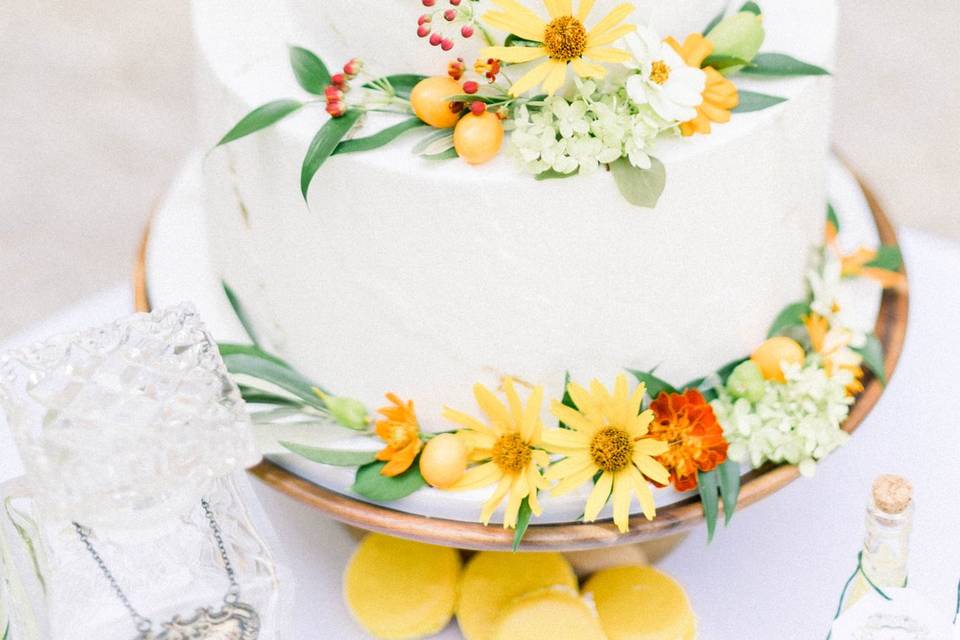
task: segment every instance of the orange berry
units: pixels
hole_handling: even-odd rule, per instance
[[[419,465],[421,474],[430,485],[439,488],[449,488],[462,478],[466,469],[468,455],[466,445],[454,434],[447,433],[438,435],[429,440],[421,453]]]
[[[765,379],[786,382],[781,366],[782,362],[801,365],[805,359],[805,353],[803,347],[793,339],[783,336],[778,336],[769,339],[764,342],[751,354],[750,359],[760,370]]]
[[[410,95],[410,102],[416,116],[429,125],[438,128],[450,128],[457,124],[459,113],[454,112],[450,106],[452,101],[448,98],[464,93],[458,82],[447,76],[437,76],[424,79],[415,86]]]
[[[474,113],[470,113],[463,117],[457,125],[454,134],[454,146],[460,157],[470,164],[482,164],[493,158],[501,148],[504,137],[504,129],[500,119],[495,113],[488,110],[478,115]]]

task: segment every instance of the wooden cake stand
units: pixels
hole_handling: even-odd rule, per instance
[[[476,550],[510,550],[513,543],[514,533],[499,526],[427,517],[368,503],[321,487],[265,459],[250,471],[262,481],[293,498],[314,507],[347,525],[429,543]],[[610,520],[596,522],[531,525],[523,539],[522,548],[529,551],[543,550],[566,551],[653,541],[683,533],[701,524],[704,519],[699,497],[692,497],[657,509],[657,517],[652,522],[639,515],[631,517],[629,533],[621,534]],[[904,344],[909,307],[908,292],[885,290],[874,330],[885,348],[885,371],[888,381],[894,372]],[[742,509],[779,490],[799,476],[797,467],[790,465],[767,465],[743,475],[737,508]],[[876,404],[884,390],[882,382],[872,376],[865,379],[865,390],[858,396],[842,429],[853,433]],[[135,306],[138,311],[150,311],[150,301],[146,284],[148,231],[144,234],[134,269]],[[899,245],[895,230],[871,191],[859,180],[883,244]]]

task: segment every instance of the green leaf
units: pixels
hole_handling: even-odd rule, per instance
[[[332,155],[373,150],[392,142],[404,133],[413,129],[428,126],[418,118],[414,117],[391,126],[369,136],[341,141],[333,151]]]
[[[877,251],[876,257],[872,260],[864,265],[865,267],[876,268],[891,271],[899,271],[903,263],[902,254],[898,246],[892,245],[882,245]]]
[[[522,540],[528,528],[530,519],[532,514],[532,510],[530,506],[528,497],[525,497],[520,504],[512,549],[514,552],[518,551]]]
[[[792,327],[803,325],[803,318],[811,312],[810,305],[805,300],[787,305],[778,315],[772,324],[767,335],[768,338],[779,335],[785,330]]]
[[[375,461],[377,452],[373,451],[354,451],[319,448],[280,440],[279,444],[293,453],[313,462],[335,466],[362,466]]]
[[[828,203],[827,210],[827,221],[832,224],[835,230],[840,231],[840,224],[839,219],[833,206],[831,203]]]
[[[378,82],[386,81],[392,88],[397,96],[405,98],[409,98],[411,92],[416,85],[428,76],[413,74],[397,74],[380,78],[376,81],[366,83],[363,86],[368,89],[380,89]]]
[[[8,640],[9,636],[9,623],[7,623],[4,629],[4,632],[1,639],[0,640]]]
[[[290,115],[304,106],[303,102],[292,99],[281,99],[263,105],[250,112],[222,137],[216,146],[220,146],[244,137],[267,127]]]
[[[369,499],[380,502],[389,502],[405,497],[426,486],[426,482],[419,471],[419,466],[416,460],[406,472],[394,477],[388,477],[379,473],[387,462],[374,462],[360,467],[357,471],[354,484],[351,490]]]
[[[281,388],[297,397],[306,404],[322,411],[326,411],[326,406],[313,390],[318,387],[294,370],[270,360],[258,357],[245,353],[233,353],[223,358],[229,372],[235,375],[246,375],[269,383]]]
[[[723,8],[716,16],[714,16],[701,32],[702,34],[706,34],[710,32],[724,17],[727,9]]]
[[[761,15],[762,11],[760,7],[756,2],[749,1],[740,7],[739,11],[752,13],[755,15]]]
[[[225,281],[221,281],[222,288],[237,318],[243,327],[251,341],[255,346],[259,346],[259,341],[250,319],[235,293],[228,285]]]
[[[540,181],[569,178],[578,175],[579,169],[569,173],[562,173],[552,169],[548,169],[535,175],[535,180]]]
[[[430,134],[425,136],[413,147],[412,152],[419,155],[433,155],[444,152],[453,147],[454,143],[452,130],[446,129],[433,130]]]
[[[707,527],[708,543],[712,541],[716,528],[718,513],[718,475],[716,470],[708,472],[698,472],[698,488],[701,499],[704,515]]]
[[[290,62],[297,81],[304,90],[315,95],[324,95],[324,91],[331,82],[331,76],[326,66],[320,58],[310,50],[296,46],[290,46],[289,51]]]
[[[238,385],[242,396],[245,401],[250,404],[256,404],[275,405],[283,407],[301,407],[302,403],[295,399],[285,396],[264,391],[256,388],[243,385]]]
[[[736,509],[740,488],[740,468],[738,463],[732,460],[728,459],[717,468],[719,482],[720,494],[723,499],[725,518],[725,525],[728,525],[732,518]]]
[[[446,160],[459,158],[459,155],[455,148],[452,147],[442,152],[430,155],[426,154],[422,155],[423,158],[429,160]]]
[[[863,357],[863,363],[881,383],[886,384],[886,377],[884,363],[884,349],[882,343],[874,333],[867,334],[865,346],[852,349]]]
[[[362,113],[359,109],[351,108],[341,117],[329,119],[316,134],[311,143],[302,164],[301,173],[301,192],[305,201],[307,198],[310,185],[316,173],[333,152],[339,143],[358,121]]]
[[[563,405],[573,409],[577,409],[576,403],[573,400],[568,388],[571,381],[571,377],[568,370],[565,374],[564,388],[563,386],[564,393],[561,401]],[[558,421],[558,427],[565,429],[569,429],[570,427],[562,421]]]
[[[286,368],[292,369],[292,366],[282,359],[277,356],[273,355],[254,345],[247,345],[231,343],[219,343],[218,348],[222,357],[227,358],[225,357],[237,354],[243,354],[269,361]]]
[[[646,385],[646,393],[651,398],[656,398],[661,392],[672,393],[678,393],[677,389],[665,381],[657,377],[653,373],[655,369],[648,372],[637,370],[628,369],[629,372]]]
[[[753,59],[751,64],[741,69],[742,73],[754,75],[773,76],[811,76],[830,75],[829,71],[821,67],[798,60],[786,54],[780,53],[758,53]]]
[[[741,67],[750,63],[749,62],[738,57],[722,55],[712,55],[705,58],[701,64],[701,68],[712,67],[718,71],[720,71],[732,67]]]
[[[657,202],[665,187],[666,181],[666,171],[664,165],[658,159],[651,157],[651,167],[647,169],[640,169],[632,165],[627,158],[621,158],[610,164],[610,168],[620,192],[629,203],[641,207],[652,208],[656,206]]]
[[[745,113],[763,110],[786,101],[787,99],[782,97],[764,94],[756,92],[744,90],[739,90],[739,104],[731,111],[737,113]]]
[[[504,46],[537,47],[542,46],[542,43],[534,40],[523,38],[515,34],[511,33],[506,38],[504,42]]]

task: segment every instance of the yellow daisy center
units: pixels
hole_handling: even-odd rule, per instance
[[[661,85],[668,81],[671,70],[669,66],[662,60],[653,61],[650,76],[650,80],[655,83]]]
[[[516,433],[509,433],[500,437],[493,446],[492,453],[492,459],[504,472],[518,472],[526,468],[532,459],[532,448]]]
[[[562,16],[552,20],[545,28],[544,37],[544,46],[550,58],[560,60],[570,60],[580,57],[586,49],[587,43],[587,32],[583,24],[577,18],[570,16]]]
[[[630,464],[634,448],[632,439],[626,431],[617,427],[607,427],[597,432],[592,438],[589,450],[592,460],[602,470],[608,472],[618,472]]]

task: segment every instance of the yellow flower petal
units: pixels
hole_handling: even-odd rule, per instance
[[[596,431],[598,425],[591,421],[577,410],[562,404],[561,402],[554,400],[551,404],[551,413],[571,428],[592,436]]]
[[[460,480],[451,487],[451,490],[467,490],[479,488],[487,486],[497,481],[503,474],[499,467],[494,462],[488,462],[468,469]]]
[[[510,487],[509,495],[504,514],[503,523],[503,528],[515,528],[517,523],[519,509],[523,499],[529,495],[530,491],[526,475],[522,473],[514,477]]]
[[[577,17],[581,22],[585,21],[593,7],[596,0],[581,0]]]
[[[499,427],[503,431],[510,431],[513,425],[508,412],[505,406],[500,401],[491,391],[481,384],[477,383],[473,389],[476,400],[481,409],[490,420],[495,427]]]
[[[563,86],[566,75],[566,69],[567,65],[565,61],[557,60],[550,60],[551,67],[547,76],[543,82],[543,87],[546,93],[551,96],[559,89]]]
[[[641,455],[656,456],[665,453],[669,448],[669,444],[663,441],[650,437],[652,438],[642,438],[634,443],[634,451],[635,455]]]
[[[571,0],[544,0],[545,5],[551,18],[554,19],[564,16],[568,16],[572,15],[572,9]]]
[[[598,480],[589,497],[584,510],[584,522],[591,522],[596,520],[598,515],[605,505],[611,492],[613,480],[613,474],[609,472],[604,472]]]
[[[636,25],[628,24],[618,26],[603,33],[599,33],[588,35],[587,46],[589,48],[604,46],[614,42],[635,31],[636,31]]]
[[[541,442],[544,448],[551,452],[563,454],[587,450],[592,436],[579,431],[567,429],[550,429],[544,431],[541,438]]]
[[[633,487],[645,516],[649,520],[653,520],[656,514],[654,498],[648,483],[639,472],[634,467],[629,467],[628,471],[633,482]]]
[[[512,46],[508,47],[502,46],[484,47],[479,54],[484,58],[494,58],[509,63],[522,63],[532,61],[547,55],[546,49],[539,47]]]
[[[532,391],[522,415],[519,419],[521,436],[527,442],[535,441],[540,439],[541,423],[541,419],[540,415],[544,392],[542,386],[537,386]]]
[[[483,433],[493,433],[493,431],[489,426],[469,415],[449,407],[444,407],[442,415],[445,419],[463,426],[469,429]]]
[[[490,518],[497,508],[511,486],[513,478],[507,475],[503,475],[500,480],[494,492],[491,496],[485,503],[481,511],[481,520],[485,526],[489,523]]]
[[[634,414],[623,423],[626,431],[634,438],[639,438],[647,434],[649,430],[649,425],[653,420],[655,416],[652,410],[648,409],[638,414]]]
[[[536,516],[541,516],[543,509],[538,497],[538,490],[544,482],[542,477],[532,464],[527,470],[527,480],[529,488],[528,501],[532,513]]]
[[[628,3],[624,3],[617,6],[588,32],[588,41],[592,42],[590,38],[606,33],[627,17],[630,13],[634,11],[634,5]]]
[[[528,40],[543,41],[546,24],[535,12],[512,0],[505,0],[494,2],[505,11],[489,11],[482,15],[481,19],[490,26],[519,36]]]
[[[634,454],[633,461],[637,468],[647,477],[662,485],[669,485],[669,473],[664,466],[653,458],[645,455],[638,455]]]
[[[510,377],[505,377],[502,382],[504,394],[507,399],[513,423],[519,425],[522,420],[523,412],[521,400]]]
[[[629,470],[625,470],[616,473],[614,477],[612,491],[614,522],[621,533],[626,533],[629,529],[630,507],[631,498],[633,493],[633,484],[630,477]]]
[[[585,483],[590,481],[598,470],[595,464],[587,458],[576,458],[581,466],[558,481],[556,485],[551,489],[551,494],[555,496],[560,496],[580,487]]]
[[[599,65],[589,63],[580,58],[571,60],[571,66],[580,78],[601,78],[605,76],[607,71],[605,68]]]
[[[546,472],[546,477],[551,480],[560,480],[569,476],[580,472],[586,466],[597,467],[587,455],[576,455],[567,457],[551,465]]]
[[[567,385],[567,390],[578,410],[586,416],[599,416],[600,412],[600,406],[594,400],[588,391],[577,383],[572,382]]]
[[[583,55],[588,58],[599,62],[620,63],[630,59],[630,55],[628,52],[618,49],[610,47],[595,46],[585,50]]]
[[[521,95],[527,91],[540,84],[551,70],[551,61],[547,60],[528,72],[512,85],[510,89],[510,94],[515,97]]]

